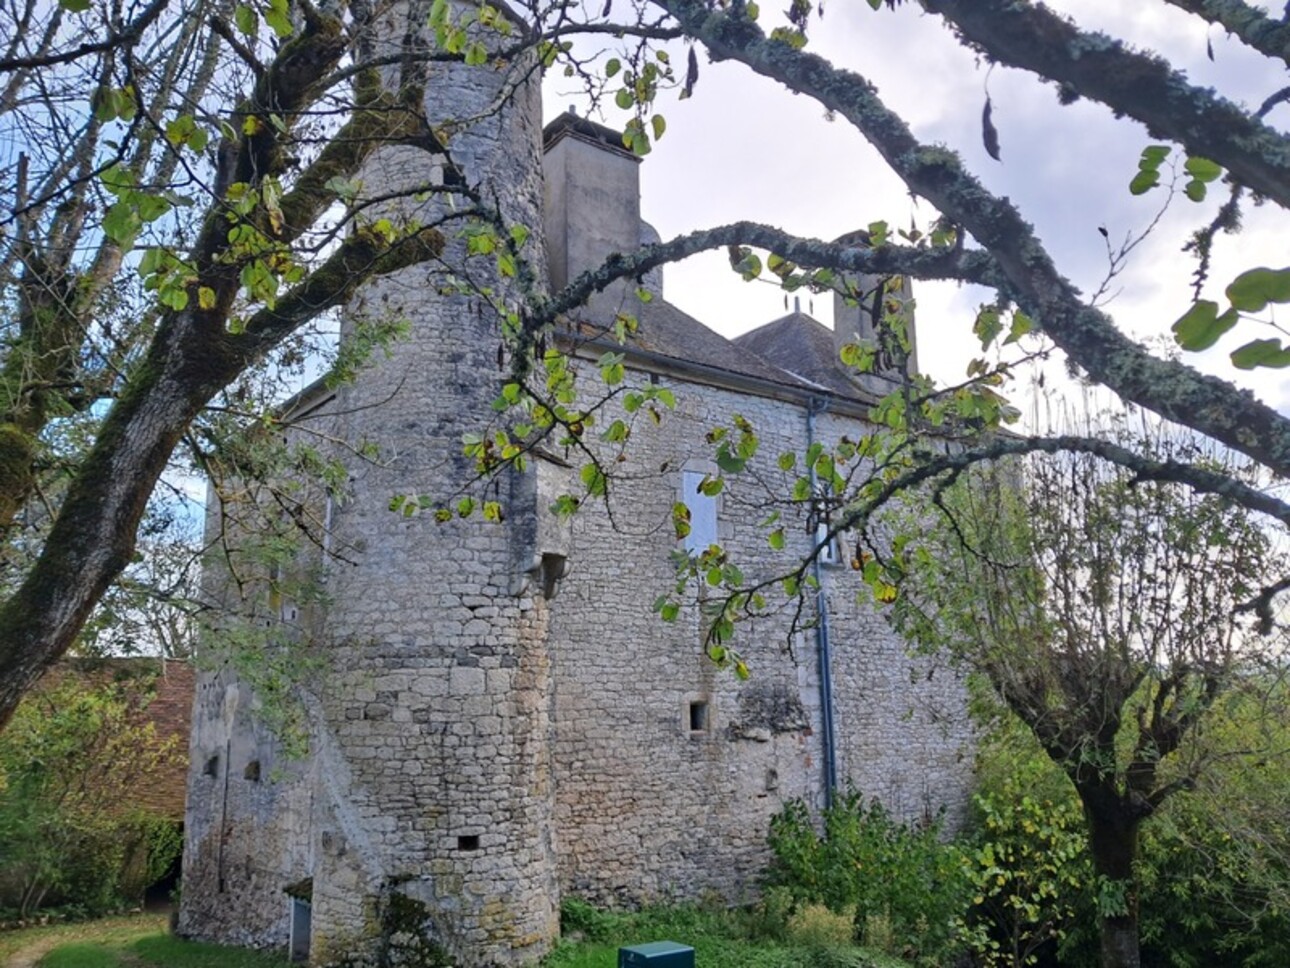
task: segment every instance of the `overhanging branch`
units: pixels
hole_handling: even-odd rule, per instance
[[[1077,366],[1124,399],[1208,436],[1280,473],[1290,476],[1290,420],[1226,381],[1200,373],[1181,362],[1159,359],[1123,335],[1107,315],[1084,304],[1074,286],[1060,274],[1034,232],[1010,201],[993,195],[965,169],[957,155],[944,148],[924,145],[913,136],[904,120],[885,105],[865,77],[836,67],[823,58],[769,39],[754,23],[712,10],[699,0],[656,0],[679,19],[687,34],[704,44],[716,59],[733,59],[846,117],[878,150],[907,186],[972,235],[993,256],[1006,280],[1000,293],[1016,302]]]
[[[942,16],[964,39],[991,59],[1060,83],[1144,124],[1154,136],[1183,144],[1189,152],[1218,162],[1246,186],[1290,209],[1290,140],[1256,120],[1248,112],[1208,90],[1194,86],[1163,58],[1134,51],[1104,34],[1085,32],[1040,4],[1021,4],[1007,0],[922,0],[925,8]]]

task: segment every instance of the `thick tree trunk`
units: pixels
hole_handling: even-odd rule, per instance
[[[211,338],[190,312],[178,314],[158,336],[154,348],[104,422],[95,445],[73,481],[40,556],[22,584],[0,606],[0,729],[7,723],[23,694],[69,647],[108,585],[121,573],[134,552],[137,527],[150,496],[183,432],[208,399],[246,363],[229,352],[220,333]]]
[[[1095,872],[1100,879],[1124,885],[1125,905],[1121,914],[1100,916],[1099,925],[1102,968],[1140,968],[1139,936],[1137,899],[1133,881],[1133,863],[1136,856],[1139,829],[1142,817],[1136,815],[1130,804],[1114,796],[1114,803],[1093,805],[1085,797],[1085,805]]]

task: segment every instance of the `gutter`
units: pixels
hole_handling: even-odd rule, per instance
[[[816,597],[817,613],[816,638],[820,696],[823,757],[823,780],[825,807],[831,809],[838,784],[836,744],[831,673],[831,643],[825,574],[818,550],[812,562],[813,577],[816,583]],[[813,445],[815,434],[815,415],[826,411],[829,406],[829,398],[816,397],[809,400],[806,407],[807,449]],[[817,479],[813,461],[808,471],[812,493],[816,493]],[[812,530],[812,541],[815,534]]]

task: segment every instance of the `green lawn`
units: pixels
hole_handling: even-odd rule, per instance
[[[799,922],[768,934],[766,921],[757,913],[692,908],[653,909],[637,913],[616,914],[592,910],[584,905],[564,905],[565,940],[542,962],[543,968],[616,968],[618,947],[667,940],[694,947],[697,968],[909,968],[905,962],[846,943],[847,925],[831,924],[825,933],[809,923]]]
[[[618,947],[665,939],[695,947],[697,968],[909,968],[906,962],[846,943],[847,922],[820,910],[813,915],[772,929],[761,913],[690,908],[655,909],[636,913],[608,913],[576,905],[566,905],[565,939],[543,963],[543,968],[616,968]],[[286,968],[282,956],[180,940],[169,935],[166,915],[138,915],[0,933],[0,968],[15,954],[38,952],[37,968]]]
[[[48,942],[60,945],[82,943],[113,945],[128,943],[147,935],[163,933],[167,930],[168,916],[164,914],[138,914],[106,918],[85,922],[59,923],[17,930],[0,932],[0,966],[4,965],[11,956],[19,952]]]
[[[73,924],[54,925],[0,934],[0,966],[14,956],[39,951],[38,968],[284,968],[288,963],[280,956],[258,952],[180,940],[169,935],[167,915],[140,915]]]

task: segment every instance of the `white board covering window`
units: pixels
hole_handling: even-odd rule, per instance
[[[699,486],[706,476],[705,472],[686,470],[682,474],[682,499],[690,513],[690,531],[683,543],[688,554],[693,555],[699,554],[718,541],[717,520],[717,499],[703,494],[699,491]]]

